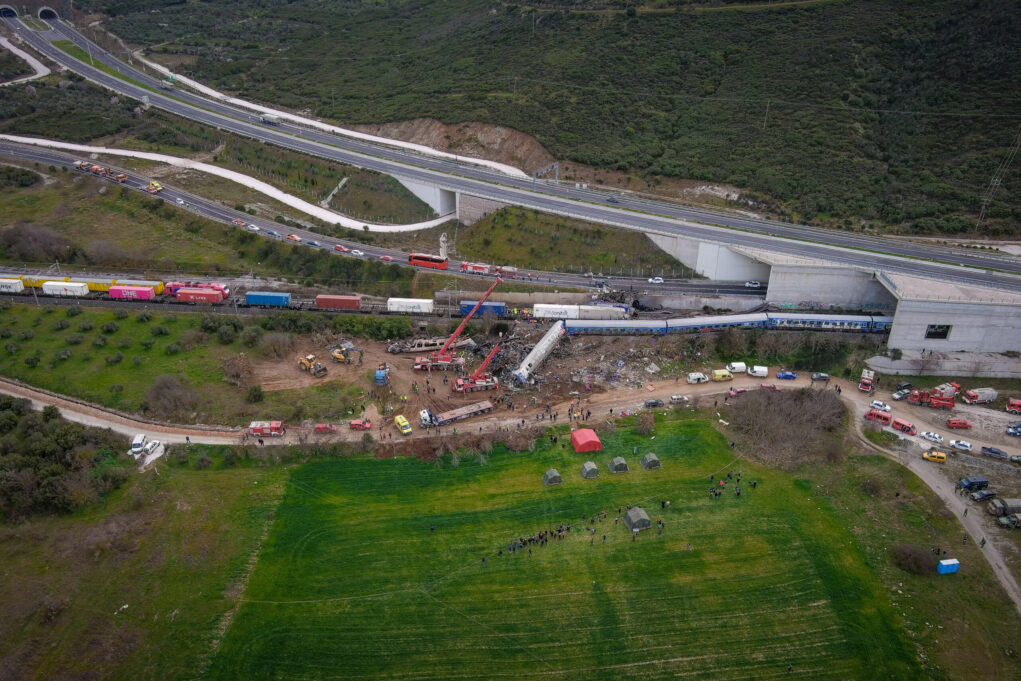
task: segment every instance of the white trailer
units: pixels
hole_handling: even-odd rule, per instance
[[[434,307],[433,299],[415,299],[389,298],[387,302],[387,312],[414,313],[420,313],[429,314],[433,313]]]
[[[534,304],[532,313],[535,318],[544,319],[579,319],[579,306],[573,305]]]
[[[84,283],[74,282],[46,281],[42,283],[42,292],[46,295],[69,297],[83,297],[88,295],[89,291],[88,284]]]
[[[20,293],[24,291],[24,283],[19,279],[0,279],[0,292],[5,293]]]
[[[623,307],[608,306],[580,305],[578,308],[578,319],[587,320],[617,320],[626,318],[626,311]]]
[[[280,120],[279,116],[272,114],[266,113],[262,113],[259,117],[263,123],[275,125],[279,124]]]

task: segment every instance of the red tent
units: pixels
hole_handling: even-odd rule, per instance
[[[601,443],[595,431],[591,429],[577,429],[571,435],[571,442],[573,447],[576,452],[586,452],[601,451]]]

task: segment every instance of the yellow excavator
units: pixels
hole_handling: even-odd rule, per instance
[[[334,362],[347,364],[351,364],[353,360],[353,356],[356,352],[359,358],[357,364],[362,365],[364,350],[357,348],[350,347],[348,348],[336,348],[331,351],[331,356]]]
[[[298,364],[301,369],[310,373],[315,377],[324,377],[327,373],[327,367],[319,362],[316,361],[316,357],[313,353],[309,355],[298,357]]]

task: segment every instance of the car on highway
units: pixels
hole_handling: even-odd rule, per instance
[[[931,450],[923,452],[922,456],[925,460],[934,462],[945,463],[947,457],[946,453],[938,450]]]
[[[320,245],[317,241],[313,240],[309,240],[305,242],[307,246],[311,247],[316,248],[320,247]]]
[[[299,236],[295,234],[291,233],[286,236],[286,239],[292,241],[297,242],[301,242],[302,238]]]
[[[606,199],[609,203],[615,204],[619,204],[620,202],[618,198],[611,196]]]
[[[340,244],[335,244],[334,246],[334,250],[338,252],[345,253],[350,251],[350,249]]]
[[[394,262],[395,260],[392,256],[388,255],[379,255],[379,260],[387,262]]]
[[[279,238],[280,237],[279,233],[278,233],[273,230],[266,230],[265,234],[268,236],[275,238]]]
[[[661,277],[653,277],[648,279],[648,283],[657,284],[663,284],[665,280]]]
[[[744,283],[744,287],[747,288],[757,289],[762,288],[761,282],[756,280],[751,280]]]
[[[871,409],[875,409],[881,411],[887,412],[891,412],[891,407],[887,403],[878,400],[874,400],[869,405]]]
[[[962,440],[951,440],[949,444],[950,447],[961,451],[972,452],[972,446],[970,442]]]
[[[797,376],[796,372],[788,370],[782,370],[777,372],[777,378],[784,380],[796,380]]]
[[[240,218],[236,218],[232,220],[232,223],[236,226],[240,227],[244,227],[246,223],[241,219]]]
[[[179,205],[185,205],[185,203],[183,199],[181,198],[177,198],[175,202]]]
[[[357,419],[351,421],[349,425],[351,430],[370,430],[372,426],[371,420],[367,419]]]
[[[254,232],[256,232],[260,231],[260,227],[254,224],[250,223],[247,224],[248,229]]]
[[[971,493],[968,497],[974,502],[983,502],[996,497],[997,495],[996,491],[987,489],[985,489]]]
[[[772,391],[780,391],[780,389],[777,385],[770,383],[764,383],[759,386],[761,390]]]
[[[356,249],[354,249],[350,251],[350,255],[357,257],[361,257],[365,255],[363,251]]]
[[[981,452],[982,454],[991,458],[1003,460],[1009,459],[1009,455],[1001,449],[994,447],[982,447]]]
[[[943,443],[943,438],[940,434],[930,431],[924,431],[919,434],[920,437],[929,441],[941,444]]]
[[[593,286],[599,288],[607,288],[608,286],[608,282],[604,280],[593,281]]]
[[[658,408],[664,406],[664,402],[659,399],[647,399],[644,404],[646,408]]]
[[[898,390],[892,394],[892,399],[897,401],[902,400],[909,396],[911,391],[909,390]]]

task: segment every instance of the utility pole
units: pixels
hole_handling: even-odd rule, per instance
[[[995,193],[1002,183],[1003,178],[1013,161],[1021,144],[1021,126],[1018,131],[1008,152],[995,171],[983,198],[979,217],[977,222],[977,226],[981,226],[986,216],[987,209],[993,198]]]

